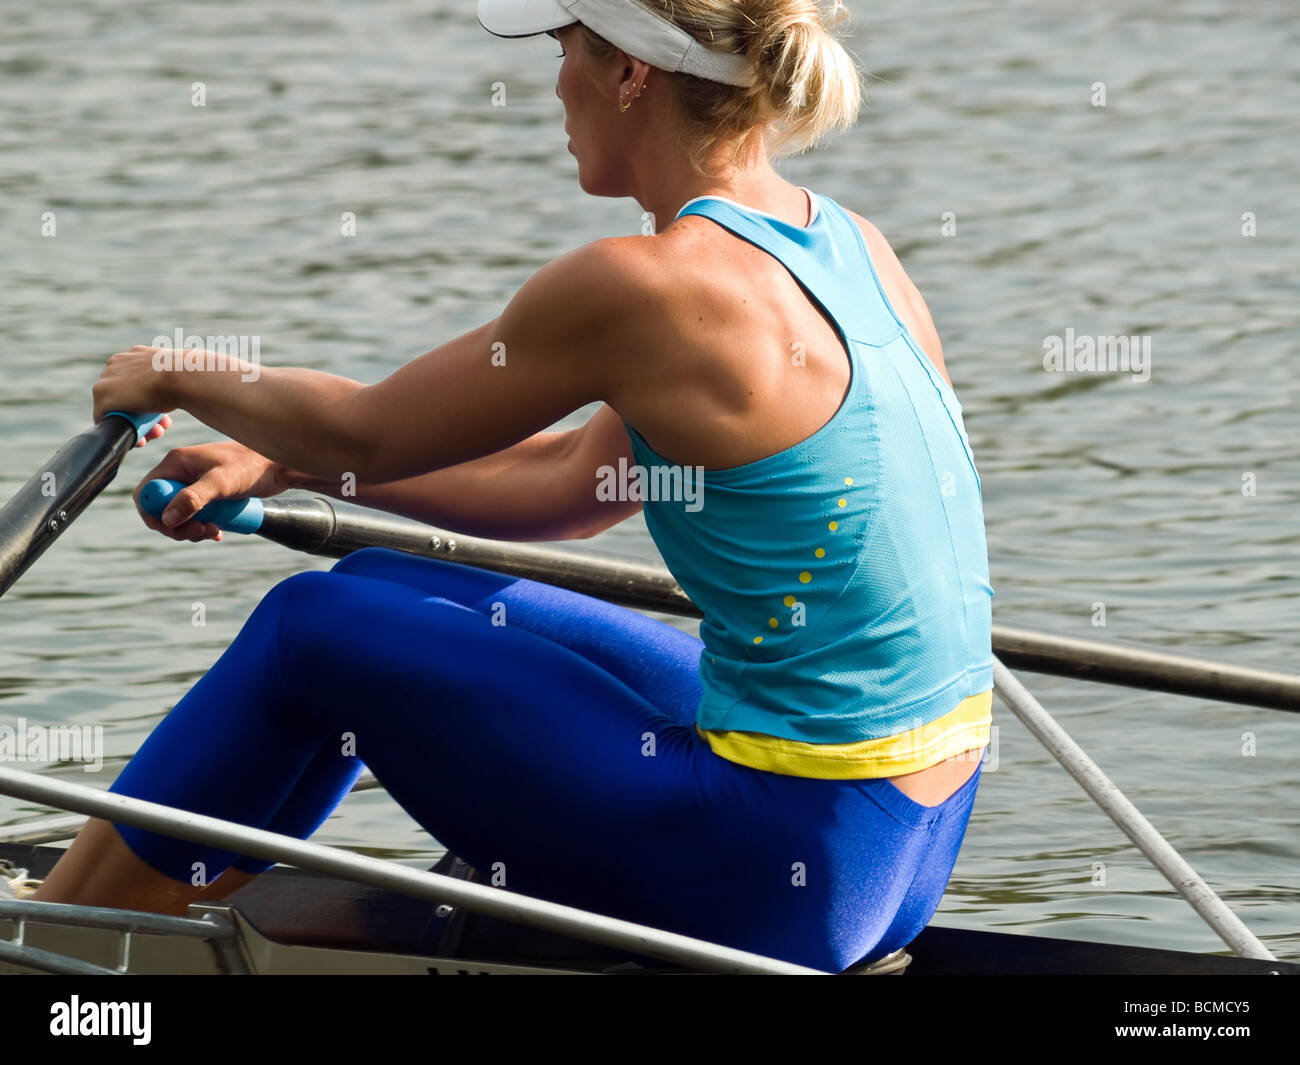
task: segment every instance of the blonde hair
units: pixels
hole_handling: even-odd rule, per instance
[[[803,152],[836,131],[850,128],[855,123],[862,100],[861,74],[854,60],[829,30],[849,15],[841,0],[835,0],[824,17],[820,0],[637,0],[646,7],[681,28],[707,48],[748,56],[756,69],[755,84],[749,87],[732,86],[676,72],[669,79],[689,125],[686,148],[694,168],[702,174],[704,159],[718,143],[732,142],[731,165],[737,165],[756,136],[762,136],[772,159]],[[582,24],[579,28],[587,54],[598,63],[612,56],[616,48]]]

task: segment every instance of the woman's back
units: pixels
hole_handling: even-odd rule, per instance
[[[800,225],[714,195],[688,202],[681,212],[710,216],[709,228],[731,246],[710,249],[708,276],[697,276],[689,262],[672,276],[682,295],[659,338],[665,356],[647,370],[682,428],[685,405],[697,407],[686,432],[657,448],[635,414],[622,409],[638,465],[649,472],[684,466],[677,479],[648,477],[644,506],[649,529],[678,581],[704,611],[699,725],[718,753],[756,767],[828,776],[885,776],[919,771],[987,737],[991,675],[989,587],[979,482],[955,395],[887,299],[856,221],[828,197],[817,198],[809,225]],[[723,466],[711,459],[748,454],[755,457]]]

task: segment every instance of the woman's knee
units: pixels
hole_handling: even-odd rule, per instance
[[[499,593],[503,589],[521,583],[519,578],[445,559],[425,557],[385,548],[365,548],[345,556],[335,564],[331,572],[382,580],[414,588],[462,606],[472,606]]]
[[[350,553],[337,561],[331,568],[330,572],[343,573],[364,574],[377,568],[390,566],[394,560],[404,557],[402,553],[391,549],[378,547],[366,547]]]
[[[289,664],[295,648],[307,651],[309,658],[324,649],[315,646],[320,634],[346,630],[347,602],[346,581],[330,571],[305,571],[293,575],[278,582],[265,594],[248,625],[259,623],[269,630],[261,636],[268,641],[282,664]]]
[[[328,600],[336,597],[338,581],[333,577],[334,571],[304,571],[283,579],[270,588],[259,604],[259,609],[264,608],[278,612],[292,612],[317,606],[322,599]]]

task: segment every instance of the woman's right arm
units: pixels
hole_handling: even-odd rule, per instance
[[[599,501],[596,494],[597,470],[602,465],[617,467],[620,456],[634,462],[622,420],[609,406],[602,406],[583,426],[567,431],[537,433],[504,450],[425,474],[381,484],[354,484],[314,477],[286,468],[232,441],[174,450],[140,484],[158,477],[180,480],[192,486],[175,500],[180,518],[172,527],[162,526],[142,513],[147,525],[179,540],[221,539],[216,527],[192,521],[192,515],[213,499],[257,494],[272,495],[290,488],[299,488],[422,521],[462,534],[511,541],[550,541],[591,537],[640,509],[640,503]]]
[[[598,501],[597,496],[597,469],[605,464],[616,468],[620,455],[634,462],[623,422],[610,406],[602,406],[583,426],[567,431],[537,433],[502,451],[425,474],[383,484],[355,485],[355,495],[338,482],[285,471],[288,487],[301,488],[428,523],[462,534],[511,541],[552,541],[590,537],[641,509],[639,504]]]

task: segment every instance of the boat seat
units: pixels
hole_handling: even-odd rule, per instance
[[[420,941],[420,952],[440,957],[476,956],[485,958],[500,957],[502,953],[513,953],[518,959],[530,962],[559,961],[574,954],[576,941],[568,937],[512,924],[449,906],[450,914],[440,909],[430,921]],[[604,972],[629,971],[664,971],[687,972],[684,968],[652,957],[631,955],[626,951],[584,943],[578,948],[586,961],[596,956],[605,963]],[[843,975],[902,975],[912,960],[904,947],[874,961],[857,963],[844,971]],[[472,882],[484,882],[473,866],[448,853],[430,871]]]

